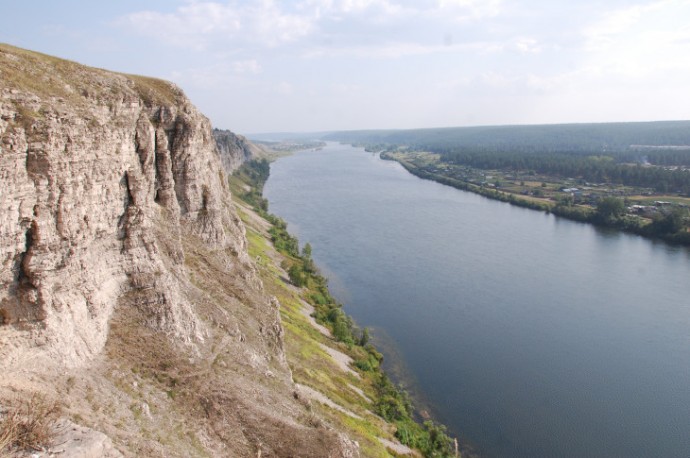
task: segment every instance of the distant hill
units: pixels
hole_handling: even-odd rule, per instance
[[[438,152],[448,152],[459,149],[476,149],[509,152],[579,152],[589,154],[605,152],[622,152],[641,149],[649,150],[651,146],[676,146],[690,150],[690,121],[660,121],[654,122],[579,124],[525,125],[461,127],[399,130],[368,130],[336,132],[325,135],[323,139],[344,142],[389,145],[405,145],[419,149],[428,149]]]

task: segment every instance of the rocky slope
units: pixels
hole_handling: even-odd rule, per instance
[[[231,203],[224,170],[232,170],[240,159],[235,153],[222,161],[209,122],[174,85],[158,80],[104,71],[0,44],[0,405],[9,405],[35,391],[62,404],[64,415],[82,426],[105,433],[115,446],[111,454],[130,456],[357,456],[357,445],[320,422],[298,398],[284,354],[278,302],[265,293],[247,252],[244,228]],[[246,141],[226,135],[229,145],[248,155]]]
[[[236,134],[228,130],[213,129],[213,133],[220,156],[223,167],[227,174],[231,174],[245,162],[265,155],[265,152],[258,146],[248,141],[245,137]]]

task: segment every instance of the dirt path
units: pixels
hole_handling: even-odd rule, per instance
[[[344,372],[347,372],[352,374],[358,378],[361,378],[359,374],[350,368],[349,364],[353,362],[353,359],[349,356],[337,350],[320,343],[319,346],[331,356],[331,357]]]
[[[310,399],[318,402],[334,409],[351,417],[362,420],[362,417],[339,405],[323,394],[319,392],[308,386],[299,384],[295,384],[300,392],[306,397]]]
[[[415,451],[397,441],[395,442],[382,438],[378,438],[379,442],[380,442],[387,448],[393,451],[397,454],[400,455],[419,456]]]
[[[301,311],[309,321],[311,325],[315,328],[325,336],[330,338],[331,334],[329,330],[324,326],[319,324],[312,315],[315,309],[310,304],[303,300],[301,300],[302,307]]]

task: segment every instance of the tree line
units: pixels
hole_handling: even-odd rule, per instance
[[[653,189],[660,193],[673,192],[690,195],[690,171],[679,168],[674,169],[645,165],[639,162],[631,164],[627,161],[628,155],[610,153],[606,155],[584,155],[572,152],[548,153],[524,153],[512,151],[501,151],[486,149],[463,149],[437,150],[429,148],[433,152],[440,153],[442,161],[453,164],[465,165],[477,168],[521,171],[529,173],[542,174],[576,178],[593,183],[611,183]],[[690,161],[690,150],[686,156]]]
[[[507,151],[527,153],[537,152],[548,153],[569,151],[588,155],[615,152],[630,152],[640,150],[640,144],[644,147],[655,146],[686,145],[690,151],[690,121],[663,121],[655,122],[580,124],[535,125],[525,126],[486,126],[396,130],[375,130],[336,132],[326,135],[323,139],[355,143],[378,144],[382,146],[399,145],[406,145],[416,150],[423,150],[429,148],[437,152],[460,148],[485,148],[492,151]],[[641,153],[651,155],[654,149],[643,148]]]

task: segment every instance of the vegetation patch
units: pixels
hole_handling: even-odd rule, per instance
[[[181,96],[181,90],[177,88],[171,83],[167,81],[155,78],[127,74],[126,77],[135,83],[135,89],[147,105],[176,105]]]
[[[58,403],[49,401],[39,394],[34,394],[30,398],[21,400],[2,414],[0,421],[0,453],[14,451],[42,451],[51,443],[56,434],[56,424],[61,412]]]

